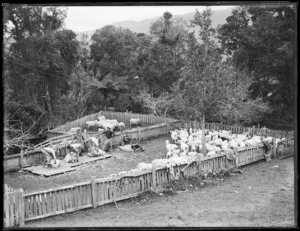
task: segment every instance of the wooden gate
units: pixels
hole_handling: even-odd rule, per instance
[[[276,149],[277,157],[278,159],[287,158],[285,157],[293,156],[294,154],[294,138],[293,138],[286,140],[281,142],[281,143],[277,145],[277,151]]]

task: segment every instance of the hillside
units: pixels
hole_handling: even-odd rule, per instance
[[[139,21],[123,21],[114,23],[113,25],[117,27],[127,28],[134,32],[138,33],[142,33],[149,34],[149,29],[152,23],[156,21],[159,17],[156,17],[152,18]],[[217,11],[213,11],[212,18],[212,26],[215,28],[219,25],[226,23],[226,18],[231,14],[232,8],[229,8],[229,9]],[[195,12],[191,12],[191,13],[180,15],[173,15],[173,19],[174,18],[178,17],[184,19],[189,25],[190,19],[191,21],[194,16]],[[82,34],[87,34],[88,36],[87,40],[88,39],[89,41],[96,30],[97,29],[93,30],[85,31],[81,32],[77,32],[79,40],[81,35],[82,37]]]

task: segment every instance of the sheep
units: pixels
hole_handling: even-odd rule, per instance
[[[172,150],[173,156],[179,156],[180,154],[180,149],[174,149],[176,150]]]
[[[211,151],[207,153],[206,157],[212,157],[216,156],[216,152],[215,151]]]
[[[118,127],[120,131],[124,130],[125,126],[125,123],[123,122],[119,122],[118,125]]]
[[[169,140],[166,140],[166,144],[167,152],[177,149],[178,149],[178,146],[175,144],[171,144]]]
[[[100,122],[97,120],[93,120],[95,121],[86,121],[85,125],[87,130],[89,130],[89,128],[94,127],[98,126],[97,125],[97,122]]]
[[[168,159],[173,156],[173,152],[172,151],[168,151],[166,155],[166,159]]]
[[[98,133],[100,134],[104,132],[106,130],[102,128],[98,128]]]
[[[65,156],[64,161],[66,163],[74,163],[76,159],[76,153],[72,152],[69,153]]]
[[[99,116],[97,120],[101,122],[106,120],[105,116],[100,116],[100,118]]]
[[[138,126],[140,125],[140,119],[138,118],[131,118],[130,120],[130,124],[131,128],[133,125],[137,127]]]
[[[67,149],[69,149],[73,152],[78,153],[78,155],[81,155],[83,153],[83,149],[84,149],[82,145],[79,143],[71,143],[73,144],[69,144],[67,147]]]
[[[189,151],[189,147],[185,142],[181,140],[180,146],[180,150],[182,150],[182,151],[187,153]]]
[[[172,143],[176,144],[178,140],[178,135],[176,130],[172,131],[170,131],[171,135]]]
[[[152,163],[148,164],[150,163],[146,163],[142,162],[143,163],[139,163],[137,166],[137,168],[140,172],[141,171],[152,169]]]
[[[156,168],[165,167],[169,167],[170,163],[169,159],[156,159],[152,161],[152,164],[155,165]]]
[[[111,130],[112,131],[115,129],[116,125],[114,124],[109,123],[105,122],[103,124],[103,128],[106,130],[108,130],[108,126]]]
[[[174,156],[169,159],[170,163],[171,164],[175,165],[175,164],[179,165],[182,164],[186,164],[188,163],[187,159],[183,157]]]
[[[117,126],[118,126],[118,121],[116,119],[110,120],[108,119],[104,122],[108,123],[113,124]]]

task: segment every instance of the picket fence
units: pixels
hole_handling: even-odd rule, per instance
[[[113,177],[102,178],[53,189],[25,194],[22,190],[5,193],[4,198],[5,205],[4,208],[4,217],[5,227],[19,226],[23,226],[26,221],[44,218],[50,216],[72,212],[87,208],[95,207],[109,203],[135,197],[140,193],[150,190],[151,188],[162,187],[171,182],[177,175],[192,176],[196,176],[200,171],[203,173],[210,171],[218,171],[230,167],[238,167],[253,163],[264,158],[264,151],[262,145],[237,150],[234,161],[228,161],[225,154],[213,157],[206,157],[199,160],[195,160],[187,164],[183,164],[169,168],[166,167],[156,168],[154,164],[152,170],[130,173]],[[278,157],[278,150],[286,155],[291,155],[294,139],[284,142],[279,146],[273,149],[274,155]]]

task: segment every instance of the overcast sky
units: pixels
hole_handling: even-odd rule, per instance
[[[150,18],[162,16],[165,11],[168,11],[174,15],[195,12],[195,8],[201,11],[206,8],[203,6],[83,6],[65,6],[68,8],[67,13],[67,17],[65,20],[65,27],[74,31],[77,32],[92,30],[97,29],[106,25],[115,23],[116,22],[132,20],[135,21],[139,21]],[[234,6],[212,6],[211,8],[213,11],[226,9]]]

